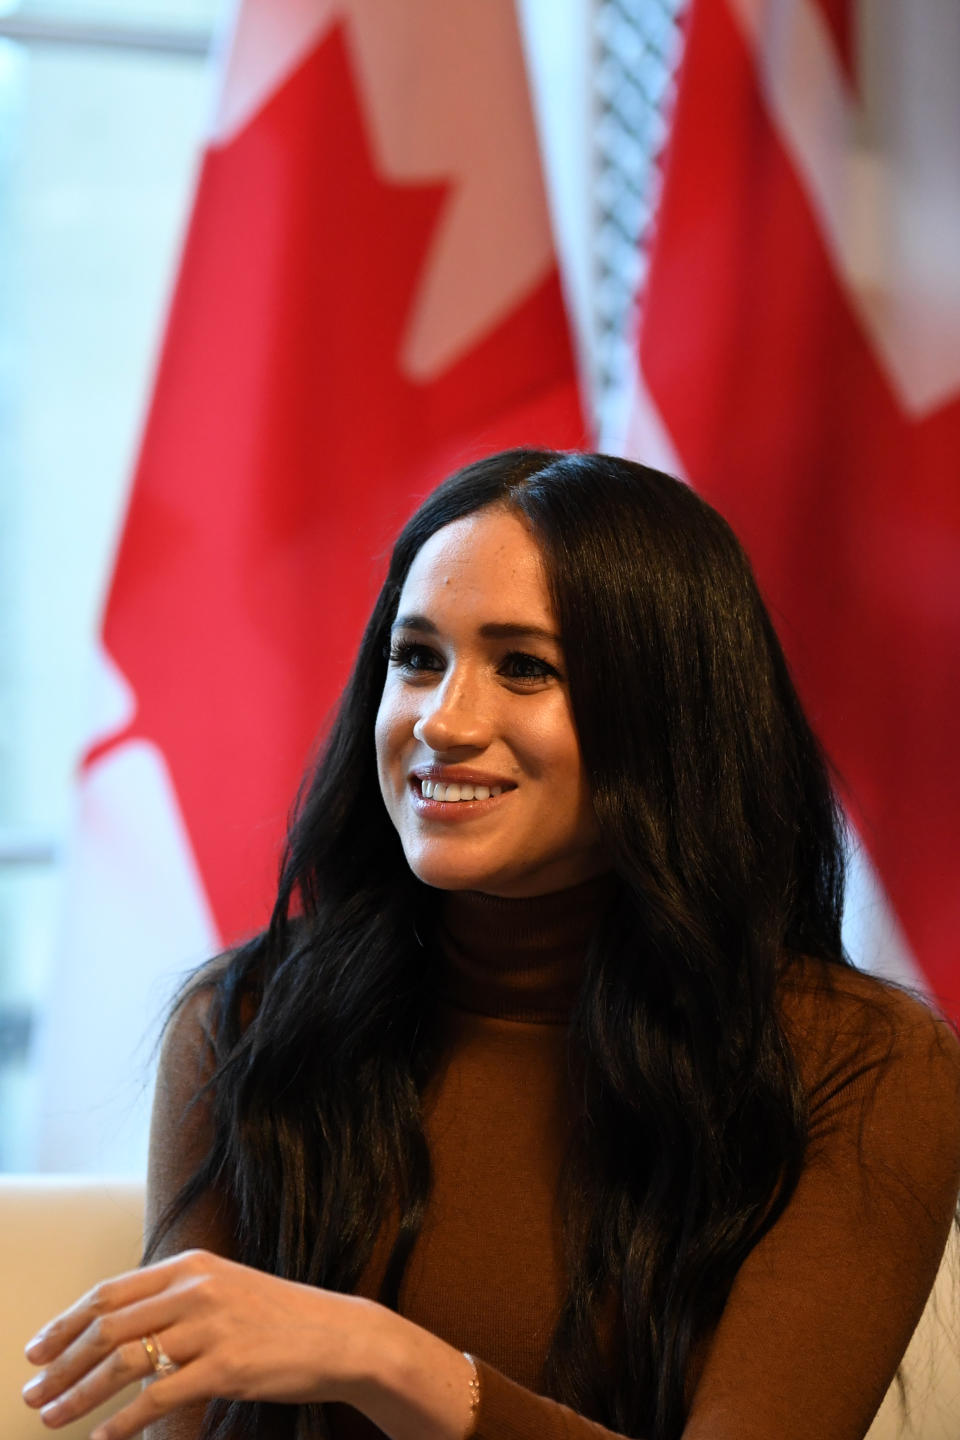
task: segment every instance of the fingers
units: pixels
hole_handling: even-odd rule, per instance
[[[55,1427],[84,1414],[136,1380],[152,1377],[154,1369],[142,1341],[143,1335],[162,1335],[165,1350],[171,1328],[182,1316],[187,1290],[202,1288],[220,1262],[203,1251],[190,1251],[101,1283],[39,1332],[27,1347],[28,1358],[46,1368],[24,1388],[23,1397],[32,1408],[40,1408],[44,1422]],[[178,1326],[171,1360],[183,1364],[198,1352],[183,1346],[184,1326]],[[176,1375],[163,1378],[164,1387]]]
[[[84,1371],[76,1383],[65,1388],[59,1385],[49,1386],[39,1395],[34,1391],[28,1398],[33,1405],[44,1400],[41,1416],[48,1425],[58,1426],[85,1414],[133,1382],[148,1378],[153,1369],[140,1340],[133,1340],[117,1347],[92,1369]]]
[[[343,1344],[340,1328],[327,1318],[328,1307],[355,1307],[361,1302],[320,1292],[198,1250],[103,1283],[50,1323],[28,1348],[29,1356],[45,1367],[23,1394],[51,1428],[79,1418],[138,1379],[151,1379],[151,1385],[99,1434],[110,1440],[126,1440],[159,1414],[214,1395],[289,1403],[315,1399],[329,1377],[317,1371],[317,1353],[327,1346],[309,1343],[295,1317],[302,1314],[307,1331]],[[155,1374],[142,1337],[152,1335],[178,1368],[174,1374]]]
[[[187,1252],[181,1256],[175,1256],[139,1270],[128,1272],[100,1283],[64,1312],[49,1322],[27,1344],[25,1354],[31,1362],[41,1364],[54,1358],[98,1317],[105,1316],[127,1305],[163,1290],[170,1282],[171,1274],[182,1261],[190,1258],[194,1252]]]
[[[47,1425],[57,1428],[88,1413],[130,1383],[153,1372],[141,1343],[137,1341],[116,1351],[55,1402],[42,1410],[41,1415]],[[197,1367],[186,1367],[171,1375],[151,1382],[132,1401],[94,1431],[97,1440],[126,1440],[160,1417],[199,1398],[201,1394],[196,1377],[190,1372]]]
[[[182,1308],[182,1292],[176,1288],[168,1288],[157,1294],[116,1312],[97,1315],[80,1334],[25,1387],[23,1394],[27,1403],[35,1408],[51,1403],[96,1366],[100,1367],[114,1352],[123,1357],[117,1368],[114,1389],[120,1389],[134,1379],[150,1377],[152,1366],[141,1342],[142,1336],[163,1333],[179,1318]],[[185,1353],[170,1357],[181,1361],[189,1358]],[[133,1360],[132,1368],[127,1365],[127,1359]]]
[[[90,1436],[90,1440],[129,1440],[155,1421],[177,1409],[185,1406],[203,1396],[203,1388],[190,1372],[197,1367],[188,1367],[167,1378],[155,1381],[146,1387],[126,1406],[96,1428]]]

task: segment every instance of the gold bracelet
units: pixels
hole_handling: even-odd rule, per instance
[[[480,1400],[480,1383],[476,1360],[469,1352],[463,1352],[465,1358],[470,1364],[472,1368],[472,1373],[469,1383],[470,1398],[471,1406],[470,1410],[471,1424],[469,1434],[473,1434],[473,1427],[479,1410]]]

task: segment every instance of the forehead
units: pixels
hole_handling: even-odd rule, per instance
[[[466,516],[440,529],[424,543],[411,565],[400,598],[399,613],[414,611],[428,616],[433,611],[484,611],[484,618],[541,623],[554,619],[541,554],[526,522],[514,513],[492,508]]]

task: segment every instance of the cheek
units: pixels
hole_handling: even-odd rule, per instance
[[[517,749],[522,753],[528,768],[543,778],[554,780],[568,798],[586,784],[579,744],[565,698],[558,696],[555,704],[524,715],[522,724],[514,729],[514,738]]]
[[[381,787],[386,793],[392,771],[402,756],[405,744],[412,735],[412,722],[406,712],[402,696],[388,683],[384,690],[376,717],[374,734],[378,772],[381,782]]]
[[[563,816],[562,822],[580,831],[592,830],[595,822],[590,786],[583,762],[578,739],[568,710],[565,708],[551,718],[552,723],[545,725],[537,738],[537,749],[543,778],[551,782],[552,799],[558,817]]]
[[[385,782],[389,773],[392,712],[386,692],[381,699],[376,718],[374,736],[378,775],[379,775],[381,790],[387,799]]]

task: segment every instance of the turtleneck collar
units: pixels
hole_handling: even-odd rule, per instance
[[[437,935],[443,962],[440,991],[442,998],[462,1009],[510,1020],[566,1024],[582,981],[586,949],[598,922],[616,890],[616,877],[610,872],[563,891],[524,899],[506,899],[475,892],[453,892],[445,898]]]

